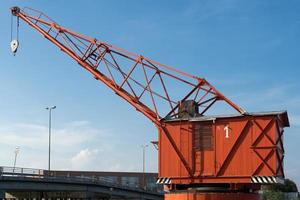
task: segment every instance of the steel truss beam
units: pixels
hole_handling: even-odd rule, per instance
[[[73,59],[80,65],[87,70],[98,80],[104,83],[118,95],[124,99],[158,126],[161,125],[160,121],[165,118],[173,118],[178,117],[179,106],[184,100],[193,99],[198,103],[200,109],[199,113],[205,114],[216,101],[223,101],[242,114],[247,113],[243,109],[228,99],[204,79],[189,74],[139,55],[128,52],[120,48],[99,40],[70,30],[59,25],[42,12],[29,8],[25,8],[22,10],[17,7],[11,8],[12,14],[23,20],[35,29]]]

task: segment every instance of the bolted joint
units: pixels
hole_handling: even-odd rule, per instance
[[[203,83],[203,84],[207,84],[207,83],[206,79],[198,77],[197,76],[198,83],[204,82]]]
[[[107,53],[110,53],[111,51],[109,47],[107,46],[105,46],[105,49]]]
[[[141,55],[140,55],[137,60],[137,61],[141,63],[143,61],[144,57]]]
[[[55,23],[51,23],[51,27],[54,29],[57,29],[59,33],[63,33],[64,32],[62,28],[57,24]]]
[[[15,6],[11,8],[10,7],[12,15],[17,16],[20,12],[21,9],[19,7]]]
[[[51,27],[55,29],[60,29],[60,26],[59,25],[55,23],[51,23]]]

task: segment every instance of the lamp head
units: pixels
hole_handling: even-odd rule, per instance
[[[51,110],[56,108],[56,106],[51,106],[53,107],[47,107],[44,109],[48,110]]]
[[[16,147],[15,150],[15,154],[18,154],[20,150],[20,147]]]

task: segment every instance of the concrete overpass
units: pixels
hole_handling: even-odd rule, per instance
[[[54,198],[66,198],[97,199],[133,199],[156,200],[162,200],[164,196],[160,193],[126,186],[117,185],[108,181],[85,177],[64,177],[46,176],[38,170],[27,173],[19,173],[19,168],[16,173],[16,169],[10,170],[6,170],[8,169],[0,166],[0,198],[10,197],[31,199]]]

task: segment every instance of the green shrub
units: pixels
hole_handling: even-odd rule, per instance
[[[268,188],[271,190],[277,191],[288,192],[298,192],[297,186],[293,181],[289,179],[285,179],[284,184],[275,184]]]
[[[284,196],[283,192],[271,190],[265,190],[263,193],[263,200],[284,200]]]
[[[286,179],[285,178],[284,184],[275,184],[264,186],[262,190],[263,190],[263,200],[284,200],[284,193],[297,192],[298,192],[297,186],[292,180]],[[300,196],[298,199],[300,200]]]

